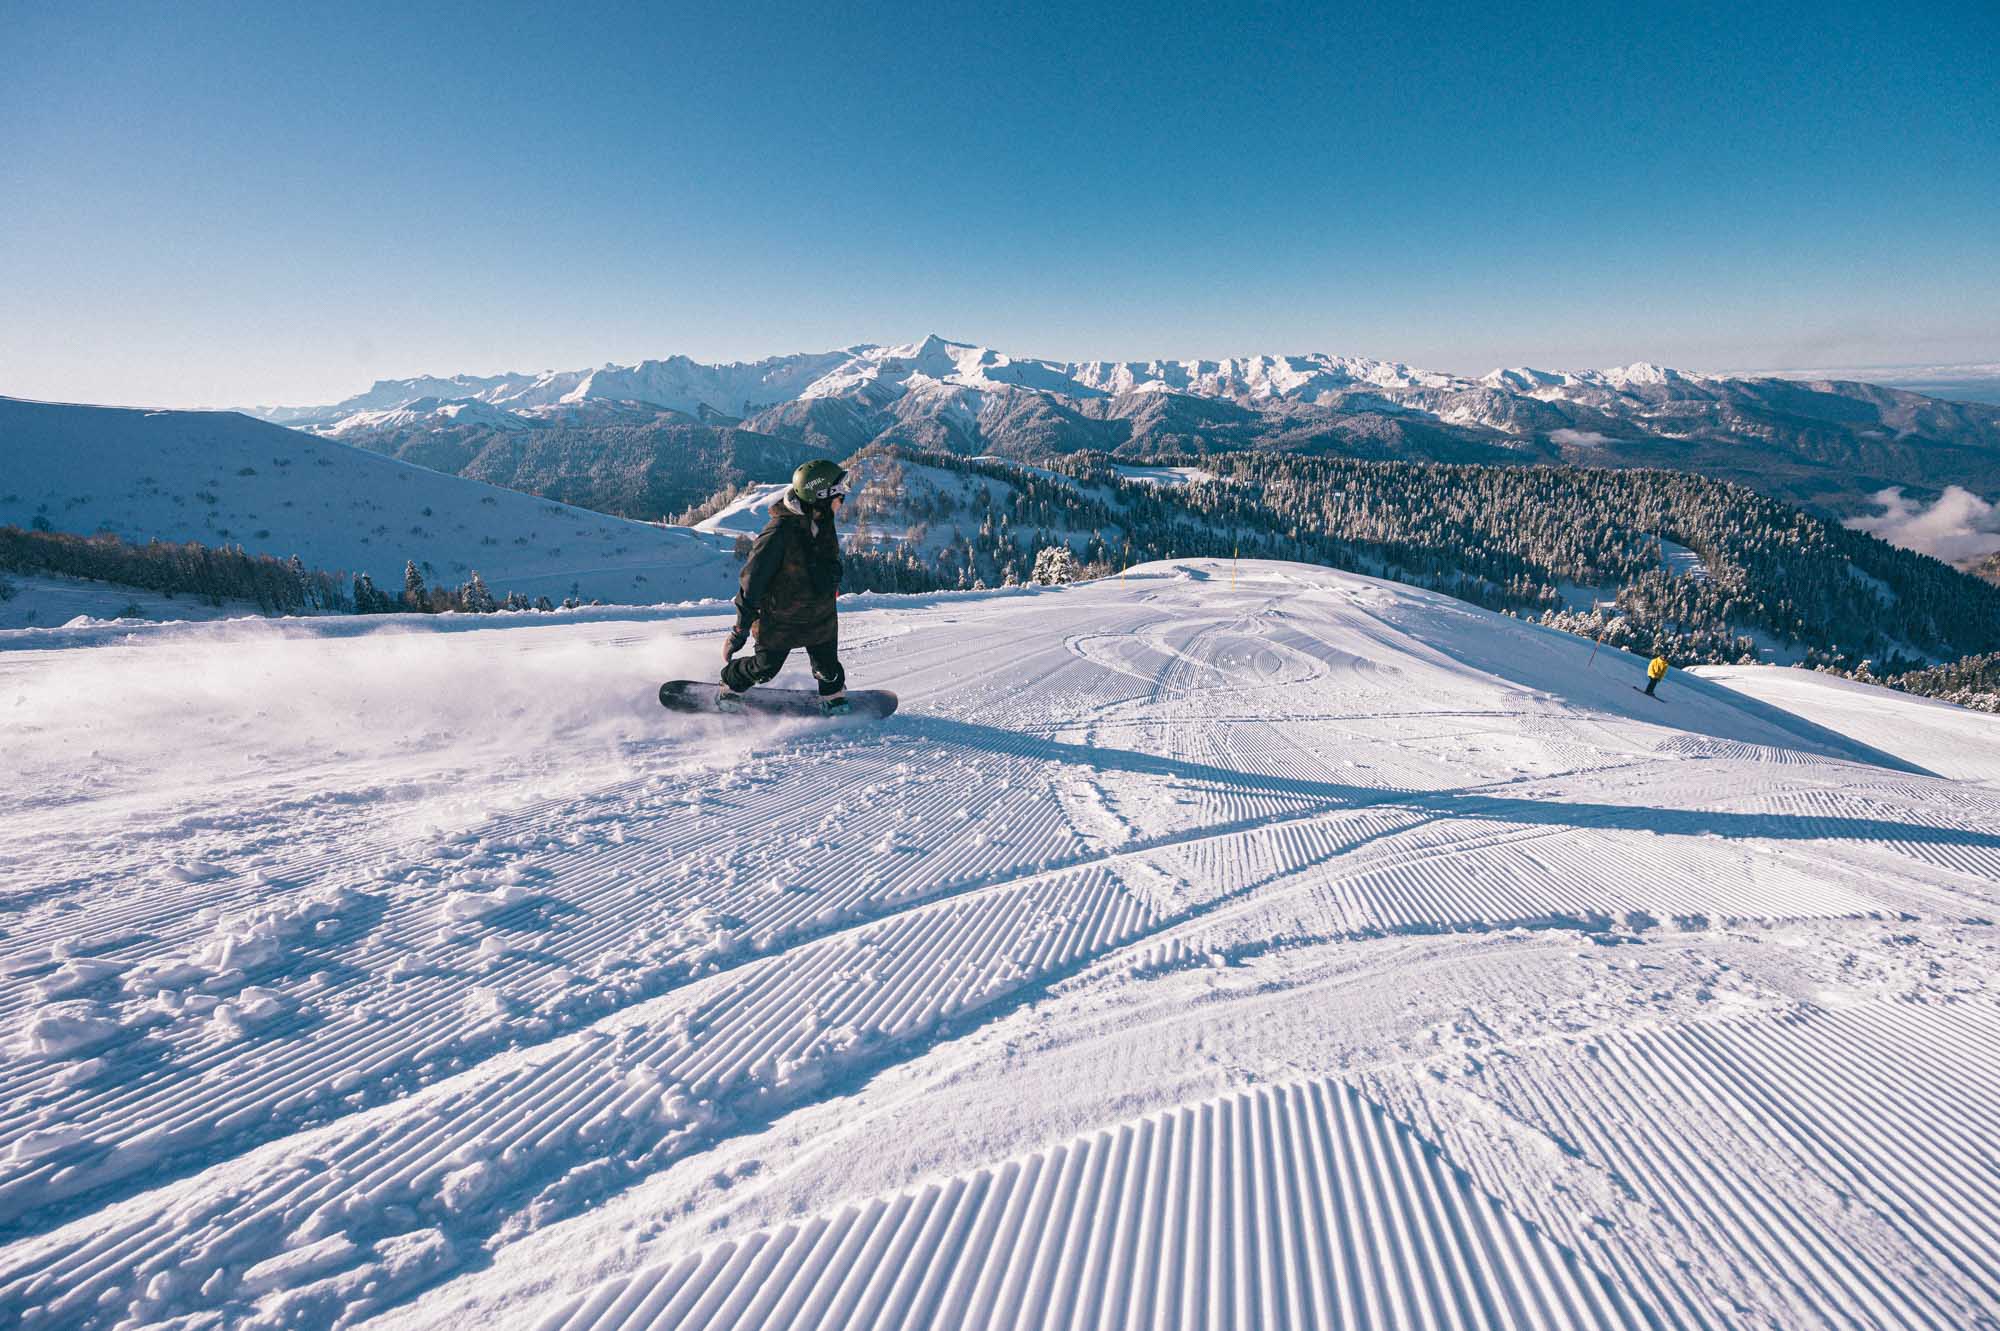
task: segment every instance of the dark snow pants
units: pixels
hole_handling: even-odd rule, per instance
[[[1658,677],[1650,677],[1644,691],[1649,696],[1654,696],[1656,687],[1660,681]]]
[[[725,687],[736,693],[773,679],[782,668],[789,654],[789,648],[769,649],[759,646],[751,656],[734,658],[722,669],[721,679]],[[805,646],[821,697],[842,693],[845,680],[844,669],[837,657],[837,639]]]

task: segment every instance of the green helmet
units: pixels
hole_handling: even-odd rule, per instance
[[[803,503],[819,503],[847,493],[847,472],[830,459],[816,459],[800,465],[794,473],[791,486],[793,494]]]

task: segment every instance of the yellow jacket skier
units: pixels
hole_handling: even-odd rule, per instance
[[[1663,679],[1669,668],[1669,664],[1664,655],[1656,655],[1649,664],[1647,671],[1648,682],[1644,691],[1649,696],[1656,696],[1655,691],[1659,682]]]

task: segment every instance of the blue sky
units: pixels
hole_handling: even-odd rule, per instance
[[[1700,369],[2000,360],[2000,102],[1989,62],[2000,45],[2000,6],[1428,6],[1377,14],[1356,6],[999,7],[550,6],[0,5],[0,394],[165,405],[329,401],[388,375],[563,368],[673,354],[728,360],[939,333],[1028,355],[1122,359],[1324,350],[1476,373],[1504,363],[1572,367],[1649,359]]]

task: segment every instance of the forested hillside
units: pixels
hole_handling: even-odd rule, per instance
[[[238,601],[263,613],[288,616],[327,613],[492,613],[502,609],[554,609],[548,596],[533,600],[510,589],[496,596],[476,569],[463,584],[430,586],[414,561],[406,562],[399,591],[379,588],[369,573],[348,574],[308,568],[296,554],[284,560],[245,551],[240,545],[215,547],[192,541],[131,543],[111,532],[85,536],[0,525],[0,573],[47,574],[163,594],[169,600],[181,595],[215,608]],[[12,598],[13,584],[0,576],[0,602]]]
[[[1033,576],[1037,551],[1054,543],[1071,547],[1083,569],[1100,573],[1150,558],[1229,554],[1302,560],[1406,581],[1624,646],[1661,650],[1680,663],[1776,659],[1897,673],[2000,648],[2000,590],[1931,559],[1845,529],[1729,482],[1673,471],[1473,466],[1242,453],[1176,459],[1186,477],[1176,484],[1133,478],[1101,454],[1079,455],[1039,468],[890,448],[865,453],[854,519],[878,532],[902,531],[903,551],[877,554],[856,575],[886,589],[1023,582]]]
[[[607,424],[539,424],[529,428],[505,428],[482,422],[354,430],[341,434],[343,441],[435,470],[630,519],[656,521],[674,517],[724,486],[787,476],[801,462],[820,453],[810,445],[728,426],[702,423],[680,412],[644,412],[648,419]]]
[[[1874,677],[1871,672],[1854,672],[1857,678],[1988,712],[2000,712],[2000,653],[1986,653],[1939,666],[1885,678]]]

